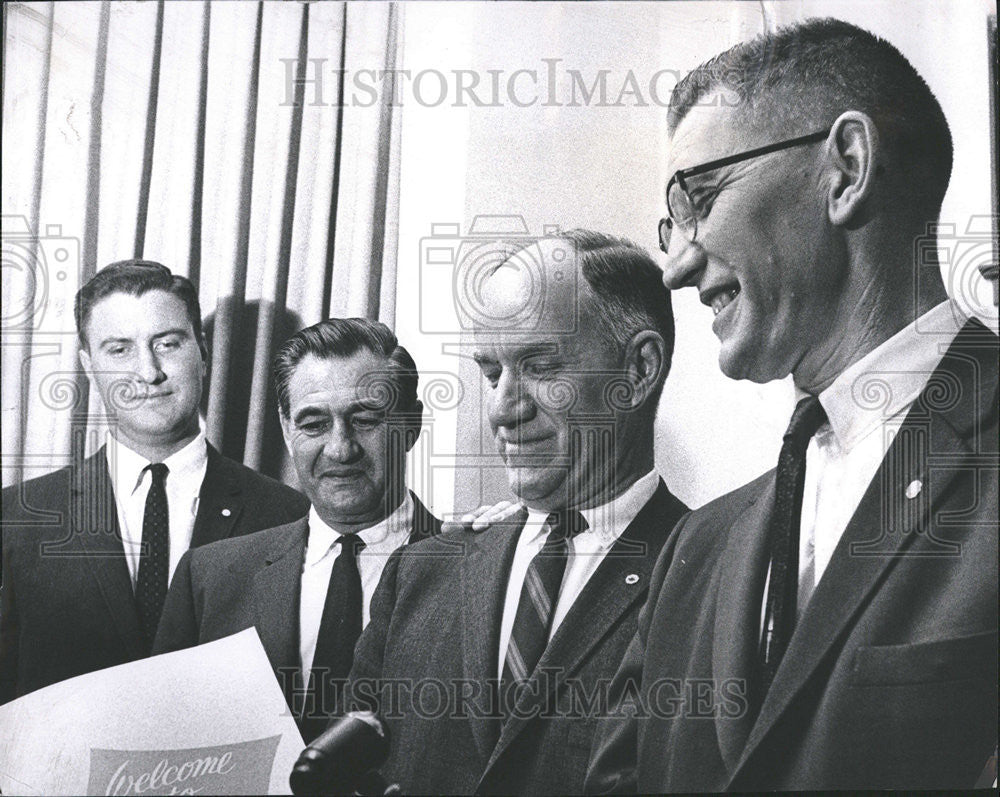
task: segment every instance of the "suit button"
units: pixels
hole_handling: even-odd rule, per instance
[[[905,488],[905,494],[906,498],[911,499],[915,498],[922,491],[922,480],[914,480]]]
[[[230,517],[232,513],[231,514],[231,510],[227,508],[223,508],[221,511],[221,515],[224,517]]]

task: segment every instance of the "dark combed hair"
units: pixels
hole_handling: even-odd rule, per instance
[[[663,339],[665,348],[665,367],[669,371],[674,347],[675,335],[670,292],[664,285],[662,272],[644,249],[627,239],[585,229],[574,229],[552,235],[554,239],[567,241],[573,246],[581,273],[597,300],[595,304],[601,321],[611,338],[622,350],[637,333],[646,330],[656,331]]]
[[[202,324],[201,311],[196,290],[192,282],[185,277],[173,274],[166,266],[156,262],[136,259],[113,262],[98,272],[75,294],[74,313],[78,336],[83,347],[89,348],[86,331],[93,307],[100,301],[110,295],[117,293],[139,296],[158,290],[172,294],[182,301],[186,309],[196,340],[200,346],[202,342]]]
[[[872,118],[889,155],[910,178],[917,207],[926,218],[936,218],[951,175],[953,150],[951,135],[943,111],[924,79],[892,44],[856,26],[838,19],[811,19],[763,33],[720,54],[693,70],[675,86],[668,108],[668,135],[672,135],[690,109],[718,91],[742,113],[751,127],[770,130],[781,125],[789,137],[808,134],[831,124],[842,113],[854,109]]]
[[[417,411],[418,372],[411,355],[398,341],[393,332],[383,323],[362,318],[331,318],[301,330],[283,343],[274,358],[273,369],[276,393],[281,413],[287,418],[290,410],[289,397],[289,384],[296,367],[303,358],[309,355],[322,359],[351,356],[363,350],[385,357],[388,362],[387,374],[371,374],[372,381],[368,388],[370,394],[389,398],[389,410],[395,413],[407,413]],[[391,384],[383,377],[391,376]],[[386,391],[391,391],[391,396],[384,396]]]

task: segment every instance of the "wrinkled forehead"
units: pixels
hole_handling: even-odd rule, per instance
[[[575,248],[571,242],[558,239],[541,239],[527,245],[489,267],[477,285],[475,294],[465,297],[465,307],[470,318],[477,342],[512,342],[519,339],[557,339],[579,332],[580,309],[590,292],[582,276]]]
[[[315,403],[324,405],[337,411],[353,408],[392,409],[398,400],[398,383],[389,358],[362,349],[353,355],[346,357],[337,356],[325,357],[309,354],[302,358],[296,366],[289,383],[289,396],[292,407]]]

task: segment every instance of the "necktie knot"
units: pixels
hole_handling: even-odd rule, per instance
[[[343,554],[353,559],[366,547],[366,542],[357,534],[343,534],[336,540],[335,544],[340,544]]]
[[[572,538],[588,529],[589,525],[580,511],[564,509],[549,514],[545,522],[549,529],[546,545],[564,541]]]
[[[798,446],[805,447],[816,432],[827,420],[827,415],[819,399],[814,396],[807,396],[798,402],[784,436],[785,443],[794,443]]]
[[[163,463],[151,463],[145,468],[150,472],[153,484],[163,484],[169,471],[168,466]]]

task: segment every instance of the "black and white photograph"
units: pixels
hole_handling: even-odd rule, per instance
[[[0,791],[3,795],[332,794],[561,795],[997,789],[1000,344],[997,5],[989,0],[673,0],[630,2],[411,0],[68,0],[3,3],[2,152]]]

